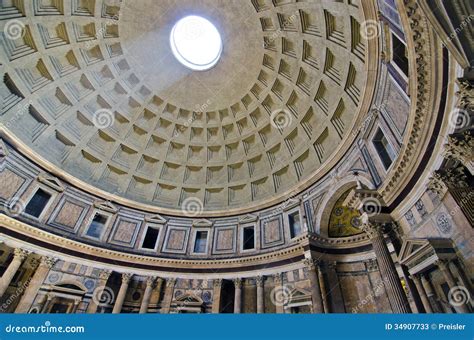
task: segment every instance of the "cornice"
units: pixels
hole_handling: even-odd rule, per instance
[[[439,100],[438,92],[442,90],[441,77],[437,77],[442,59],[439,41],[434,34],[425,15],[415,0],[397,0],[397,4],[400,9],[400,17],[406,33],[406,41],[408,46],[410,67],[409,93],[412,103],[409,116],[408,126],[399,156],[396,161],[379,191],[389,206],[405,188],[412,177],[424,154],[429,147],[430,137],[435,125],[431,123],[437,118],[432,112],[438,112]]]
[[[200,260],[169,259],[126,253],[93,246],[82,243],[59,236],[34,227],[14,219],[3,214],[0,214],[0,225],[17,233],[19,233],[34,244],[34,240],[45,242],[52,246],[74,251],[96,257],[99,263],[101,258],[116,261],[129,262],[131,267],[135,264],[141,264],[151,266],[157,266],[167,268],[172,271],[177,268],[186,269],[224,269],[263,265],[269,266],[273,262],[277,262],[287,260],[304,254],[303,246],[299,244],[285,249],[270,253],[259,255],[232,259]]]

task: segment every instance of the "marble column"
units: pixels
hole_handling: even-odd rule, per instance
[[[157,298],[156,302],[157,308],[157,313],[159,313],[159,306],[161,297],[161,293],[163,288],[164,279],[160,277],[158,277],[156,281],[156,285],[155,289]]]
[[[273,295],[273,299],[275,303],[276,311],[277,314],[281,314],[285,313],[283,303],[286,301],[277,301],[278,298],[282,298],[278,296],[281,295],[284,299],[286,298],[285,294],[286,290],[283,286],[283,278],[281,273],[279,273],[273,275],[273,279],[275,287],[274,288]]]
[[[133,275],[134,274],[127,273],[123,273],[122,276],[122,281],[112,312],[113,314],[117,314],[121,312],[126,295],[130,281]]]
[[[148,277],[146,281],[146,286],[141,304],[139,312],[139,314],[143,314],[148,312],[148,309],[150,302],[151,295],[153,290],[156,278],[157,277]]]
[[[305,259],[304,263],[307,269],[309,278],[310,278],[313,313],[324,313],[323,306],[319,277],[319,271],[317,267],[312,259]]]
[[[92,314],[96,313],[99,305],[104,301],[101,300],[108,280],[112,272],[113,271],[107,270],[101,270],[99,273],[99,277],[97,285],[93,293],[93,295],[90,301],[87,309],[87,313]]]
[[[233,280],[235,288],[234,303],[234,314],[239,314],[241,313],[242,301],[242,279],[238,278],[237,278]]]
[[[419,274],[418,274],[411,276],[411,278],[415,284],[417,290],[421,300],[426,313],[433,313],[433,311],[428,297],[421,281]]]
[[[82,302],[80,301],[82,300],[79,299],[75,300],[70,312],[71,314],[75,314],[76,313],[80,303]]]
[[[212,313],[216,314],[220,313],[221,298],[222,290],[222,279],[214,279],[213,282],[213,298],[212,309]]]
[[[259,276],[256,278],[257,292],[257,313],[260,314],[265,313],[264,298],[264,278],[263,276]]]
[[[419,295],[418,290],[406,266],[405,265],[401,265],[402,272],[406,285],[408,289],[408,300],[410,304],[412,307],[412,311],[415,313],[423,313],[424,311],[423,303],[421,300],[420,293]]]
[[[14,250],[14,255],[13,259],[0,279],[0,298],[8,288],[13,278],[17,272],[23,262],[27,257],[30,253],[28,251],[18,248]]]
[[[58,260],[53,258],[44,256],[40,259],[39,264],[28,285],[16,308],[15,313],[28,313],[37,295],[39,290],[50,270]]]
[[[47,313],[52,301],[55,297],[53,294],[48,294],[45,296],[45,300],[40,312],[41,313]]]
[[[370,222],[366,219],[363,223],[362,228],[368,235],[371,241],[379,266],[380,271],[387,294],[394,313],[411,313],[411,309],[407,297],[403,288],[393,260],[386,244],[382,230],[382,226],[379,224]]]
[[[330,313],[330,309],[329,305],[328,296],[325,279],[324,278],[323,267],[323,263],[320,261],[316,261],[316,265],[318,269],[318,276],[321,293],[322,301],[323,303],[324,313]]]
[[[172,279],[166,279],[166,287],[161,310],[160,312],[163,314],[168,314],[170,311],[172,301],[173,297],[174,287],[176,283],[176,279],[174,278],[170,278]]]
[[[450,289],[450,293],[455,292],[460,290],[460,286],[456,283],[455,279],[449,267],[449,263],[442,260],[438,260],[436,264],[442,273]],[[470,312],[468,307],[466,303],[460,304],[455,303],[457,305],[451,304],[455,309],[458,313],[468,313]]]
[[[429,276],[427,277],[428,274],[420,274],[421,282],[430,303],[430,305],[434,313],[440,313],[441,309],[438,303],[438,298],[434,290],[430,281]]]

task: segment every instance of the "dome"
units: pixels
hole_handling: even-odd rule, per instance
[[[377,52],[359,32],[366,15],[359,5],[342,3],[298,2],[277,2],[270,7],[259,1],[227,2],[182,0],[178,7],[166,1],[123,3],[119,15],[114,16],[114,5],[107,6],[101,15],[89,12],[71,17],[72,32],[61,30],[61,18],[44,23],[41,16],[34,17],[41,29],[43,39],[52,40],[46,48],[19,60],[16,74],[9,74],[16,86],[25,87],[25,96],[31,105],[16,123],[6,127],[44,161],[61,173],[75,177],[79,186],[99,190],[101,195],[132,205],[174,214],[182,213],[190,202],[209,216],[248,212],[279,203],[324,176],[349,148],[354,138],[354,126],[366,112],[372,96],[375,78],[369,72],[376,64]],[[198,53],[195,65],[183,53],[192,54]],[[73,44],[73,50],[66,49],[66,42]]]

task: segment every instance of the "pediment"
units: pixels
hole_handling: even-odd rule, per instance
[[[154,215],[150,215],[145,217],[145,221],[150,223],[161,224],[166,224],[167,222],[167,220],[160,215],[158,214]]]
[[[400,251],[399,260],[402,264],[405,261],[409,260],[413,255],[421,251],[422,248],[432,248],[430,243],[429,240],[425,239],[407,239],[403,244],[401,249]]]
[[[38,181],[43,184],[51,188],[56,191],[60,192],[64,192],[65,188],[60,181],[56,178],[52,176],[45,174],[40,174],[37,178]]]
[[[100,210],[112,213],[114,213],[114,214],[118,212],[118,208],[115,205],[108,201],[98,201],[94,202],[94,207],[95,207]]]
[[[256,215],[251,214],[247,214],[239,219],[239,223],[242,224],[256,222],[258,220],[258,216]]]
[[[194,220],[192,224],[194,228],[195,227],[212,227],[214,223],[212,221],[205,219],[200,219],[198,220]]]
[[[297,206],[301,203],[301,200],[299,199],[293,198],[284,202],[281,206],[281,209],[282,207],[283,211],[286,211],[293,208]]]

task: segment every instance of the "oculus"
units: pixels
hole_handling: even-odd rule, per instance
[[[222,40],[219,32],[215,26],[208,20],[202,17],[194,16],[188,16],[178,21],[173,28],[170,35],[170,43],[172,51],[176,59],[182,64],[188,68],[197,71],[203,71],[208,70],[215,66],[219,60],[221,56],[223,48]]]

